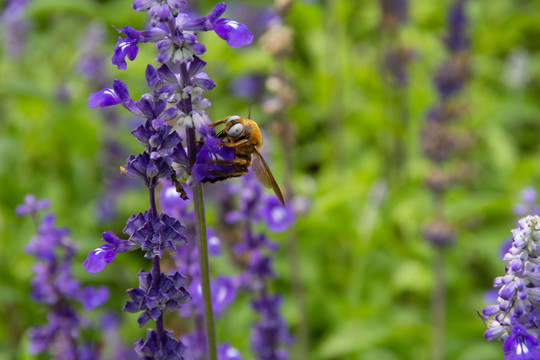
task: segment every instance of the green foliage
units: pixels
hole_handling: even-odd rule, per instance
[[[417,54],[409,69],[409,86],[403,94],[381,77],[381,56],[387,43],[380,40],[379,11],[376,1],[295,1],[284,22],[294,28],[293,55],[281,61],[280,66],[297,92],[297,100],[287,113],[297,132],[292,156],[294,165],[292,176],[295,193],[308,198],[312,206],[295,224],[301,277],[306,296],[310,347],[309,359],[333,360],[338,359],[428,359],[430,351],[430,299],[434,281],[432,270],[433,249],[421,239],[421,231],[435,210],[423,180],[431,169],[420,148],[420,131],[427,111],[437,100],[431,76],[446,56],[442,43],[445,1],[411,1],[410,20],[397,37]],[[104,273],[89,276],[78,265],[89,251],[100,245],[100,233],[110,229],[119,234],[129,214],[146,209],[146,192],[139,186],[121,196],[118,216],[102,224],[96,217],[99,196],[104,191],[102,146],[107,124],[98,110],[87,108],[88,94],[97,90],[76,69],[81,43],[91,22],[100,22],[107,31],[101,51],[109,59],[118,34],[111,25],[141,27],[145,16],[130,10],[130,0],[32,0],[27,14],[32,24],[23,54],[13,55],[3,50],[0,65],[0,314],[0,358],[35,359],[26,352],[25,333],[30,326],[46,322],[44,310],[29,299],[32,259],[22,250],[34,232],[32,221],[15,217],[13,210],[27,192],[50,199],[59,224],[70,228],[78,249],[74,274],[86,284],[107,284],[113,295],[106,308],[119,312],[128,295],[118,290],[137,285],[136,273],[147,264],[134,254],[121,254]],[[505,266],[499,259],[499,247],[517,220],[509,211],[524,186],[540,186],[538,159],[540,49],[538,45],[540,2],[469,1],[472,73],[461,99],[467,109],[458,126],[472,133],[474,145],[448,166],[466,178],[444,195],[445,215],[457,230],[457,243],[445,252],[447,290],[446,359],[501,359],[500,344],[486,342],[481,335],[485,328],[475,312],[485,306],[484,292],[490,288],[494,277],[502,274]],[[263,51],[257,43],[246,49],[232,49],[211,33],[200,36],[207,49],[208,73],[219,86],[208,95],[213,105],[208,111],[214,121],[232,114],[247,114],[250,102],[236,97],[229,89],[236,76],[253,73],[266,74],[274,70],[278,61]],[[218,336],[249,354],[249,326],[255,319],[244,296],[218,322]],[[290,261],[285,236],[276,236],[282,247],[276,256],[277,288],[285,294],[284,311],[294,333],[303,320],[293,298]],[[532,78],[524,89],[511,89],[502,80],[508,54],[520,46],[529,52]],[[145,91],[143,75],[147,63],[153,62],[154,48],[142,46],[138,57],[124,73],[107,66],[111,79],[119,78],[127,83],[134,99]],[[284,153],[278,139],[270,139],[268,159],[279,182],[285,177]],[[129,117],[113,137],[130,149],[137,149],[136,141],[128,134],[133,121]],[[134,325],[136,316],[127,313],[121,333],[130,342],[144,333]],[[273,119],[254,102],[252,115],[266,130]],[[403,143],[402,158],[397,164],[390,151],[396,138]],[[216,263],[213,271],[235,272],[229,264]],[[208,11],[214,2],[198,1],[202,13]],[[186,328],[179,317],[168,321],[176,328]],[[405,126],[398,117],[405,106],[408,121]],[[378,201],[373,198],[378,188],[385,194]],[[270,6],[270,1],[259,1],[260,6]]]

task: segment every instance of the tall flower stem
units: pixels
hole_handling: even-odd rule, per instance
[[[193,198],[195,213],[195,220],[197,239],[197,244],[200,278],[203,302],[204,314],[204,322],[207,340],[207,354],[209,360],[217,360],[217,351],[215,327],[212,304],[209,269],[208,248],[204,202],[201,184],[197,183],[193,189]]]
[[[197,183],[193,188],[193,198],[195,217],[195,222],[201,289],[203,301],[205,330],[207,339],[207,355],[209,360],[217,360],[217,345],[213,312],[210,283],[208,251],[206,224],[204,201],[201,184]],[[196,132],[194,127],[186,127],[186,139],[187,145],[189,166],[192,168],[196,161]],[[186,63],[180,63],[180,73],[183,87],[191,85]],[[189,115],[193,109],[191,95],[189,95],[183,101],[184,112]]]
[[[435,282],[432,295],[432,337],[431,360],[444,360],[445,318],[445,286],[444,257],[445,253],[445,249],[439,246],[434,248],[435,254],[433,261],[434,281]]]

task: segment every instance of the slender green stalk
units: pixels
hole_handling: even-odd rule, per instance
[[[204,322],[207,338],[207,358],[210,360],[217,360],[217,350],[216,337],[211,295],[207,238],[206,223],[204,206],[204,202],[201,184],[197,183],[193,188],[193,199],[195,211],[195,219],[197,238],[197,243],[199,266],[201,284],[204,309]]]
[[[434,283],[432,298],[432,334],[431,355],[430,359],[435,360],[444,360],[445,327],[445,313],[446,301],[445,296],[446,288],[444,272],[444,261],[445,249],[439,246],[434,247],[435,254],[433,261]]]
[[[195,214],[195,221],[197,240],[198,257],[201,286],[203,301],[205,330],[207,339],[207,360],[217,360],[217,346],[211,294],[208,253],[206,224],[204,202],[201,184],[198,183],[192,187],[193,191],[193,199]],[[186,139],[187,145],[189,166],[192,168],[196,161],[196,131],[192,126],[186,129]],[[186,64],[182,63],[180,66],[181,77],[183,86],[191,85]],[[186,115],[192,112],[192,103],[191,94],[183,101],[184,108]]]

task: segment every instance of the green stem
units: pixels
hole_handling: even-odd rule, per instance
[[[210,283],[208,252],[206,224],[204,202],[201,184],[198,183],[192,187],[193,191],[193,199],[195,214],[195,222],[197,238],[197,244],[200,278],[204,309],[204,319],[207,341],[207,360],[217,360],[217,349],[215,327],[213,313]],[[196,161],[196,133],[195,128],[189,127],[186,130],[186,138],[188,153],[188,159],[190,168],[192,168]],[[181,79],[183,87],[191,85],[186,63],[180,63],[180,70]],[[183,109],[186,114],[190,114],[193,109],[191,95],[188,95],[188,97],[182,101]]]
[[[197,245],[201,286],[202,290],[204,313],[204,322],[207,338],[207,354],[209,360],[217,360],[217,349],[215,328],[212,304],[209,269],[208,250],[204,202],[201,184],[197,183],[193,188],[193,199],[195,211],[195,219],[197,238]]]
[[[431,360],[444,360],[445,327],[445,308],[446,304],[445,293],[446,288],[445,284],[444,267],[444,257],[445,249],[439,246],[434,247],[435,255],[433,261],[434,283],[432,298],[432,351]]]

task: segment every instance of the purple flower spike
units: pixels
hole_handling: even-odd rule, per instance
[[[23,216],[29,214],[35,214],[40,210],[47,209],[50,205],[49,200],[45,199],[40,200],[36,200],[36,197],[32,194],[27,194],[24,198],[24,203],[17,206],[15,212],[17,216]]]
[[[214,30],[218,36],[225,40],[229,46],[236,48],[248,45],[252,43],[254,37],[250,30],[246,26],[241,23],[228,19],[224,18],[220,18],[215,22],[214,26]]]

